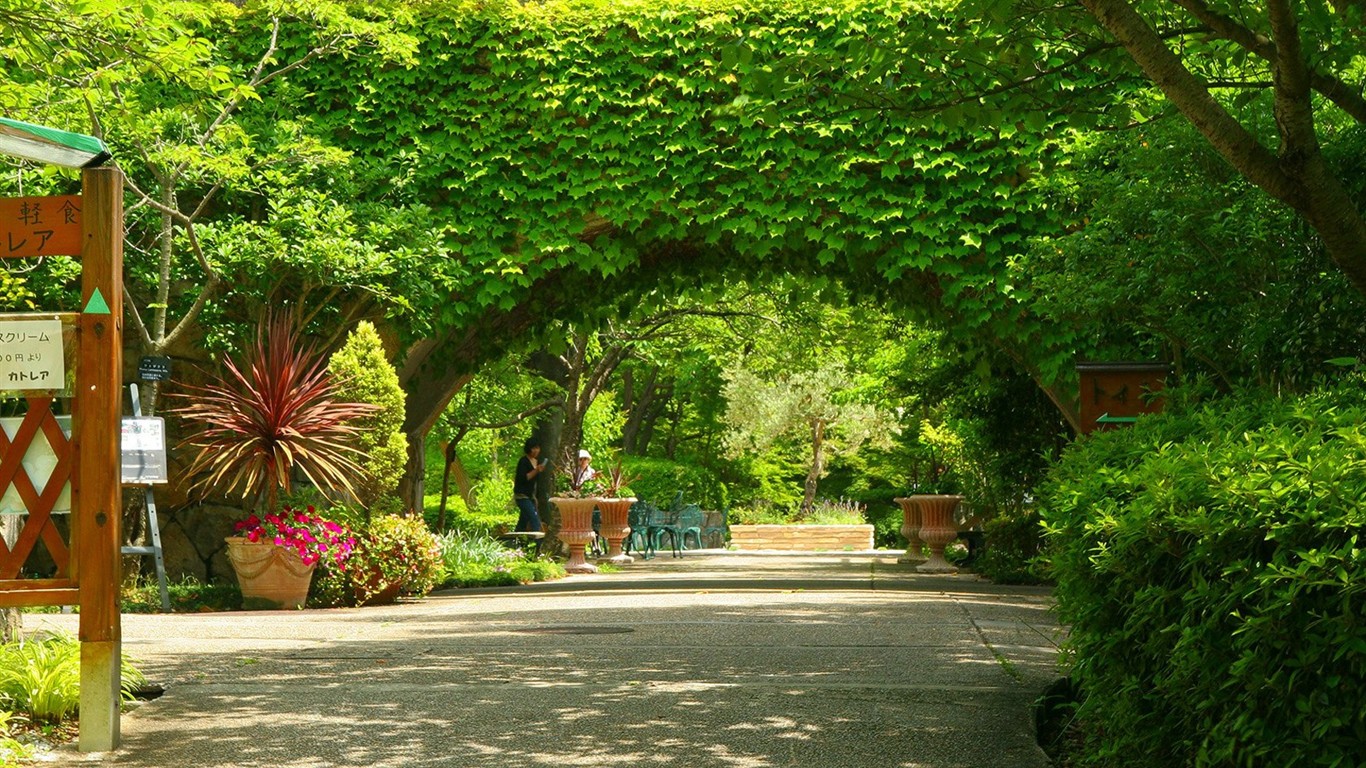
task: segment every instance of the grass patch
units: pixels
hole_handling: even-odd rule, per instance
[[[228,611],[240,609],[243,597],[237,584],[206,584],[191,578],[167,584],[172,612],[183,613]],[[121,595],[122,612],[127,613],[158,613],[162,609],[159,589],[156,582],[142,580],[132,586],[125,588]]]

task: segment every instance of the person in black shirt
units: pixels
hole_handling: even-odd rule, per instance
[[[541,526],[535,499],[536,493],[536,479],[547,466],[548,459],[539,458],[541,443],[535,438],[528,438],[524,443],[524,455],[519,459],[514,478],[514,499],[520,513],[515,532],[540,532]]]

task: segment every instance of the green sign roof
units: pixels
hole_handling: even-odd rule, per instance
[[[105,142],[93,136],[68,132],[6,118],[0,118],[0,154],[45,163],[74,168],[99,166],[111,157]]]

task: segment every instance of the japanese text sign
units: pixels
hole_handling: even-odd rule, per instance
[[[60,319],[9,319],[0,314],[0,390],[56,390],[65,388],[65,361],[62,340],[62,328]]]
[[[58,255],[80,256],[82,239],[81,211],[82,198],[78,195],[65,196],[12,198],[0,199],[0,258]]]
[[[164,421],[161,417],[122,418],[121,449],[121,478],[123,483],[144,485],[168,482]]]

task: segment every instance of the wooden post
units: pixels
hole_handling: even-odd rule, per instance
[[[120,742],[121,628],[118,595],[121,578],[121,528],[120,437],[121,432],[123,185],[122,173],[116,168],[83,169],[82,311],[78,324],[80,343],[73,412],[76,481],[73,485],[73,573],[79,585],[81,661],[79,751],[100,752],[116,749]]]

